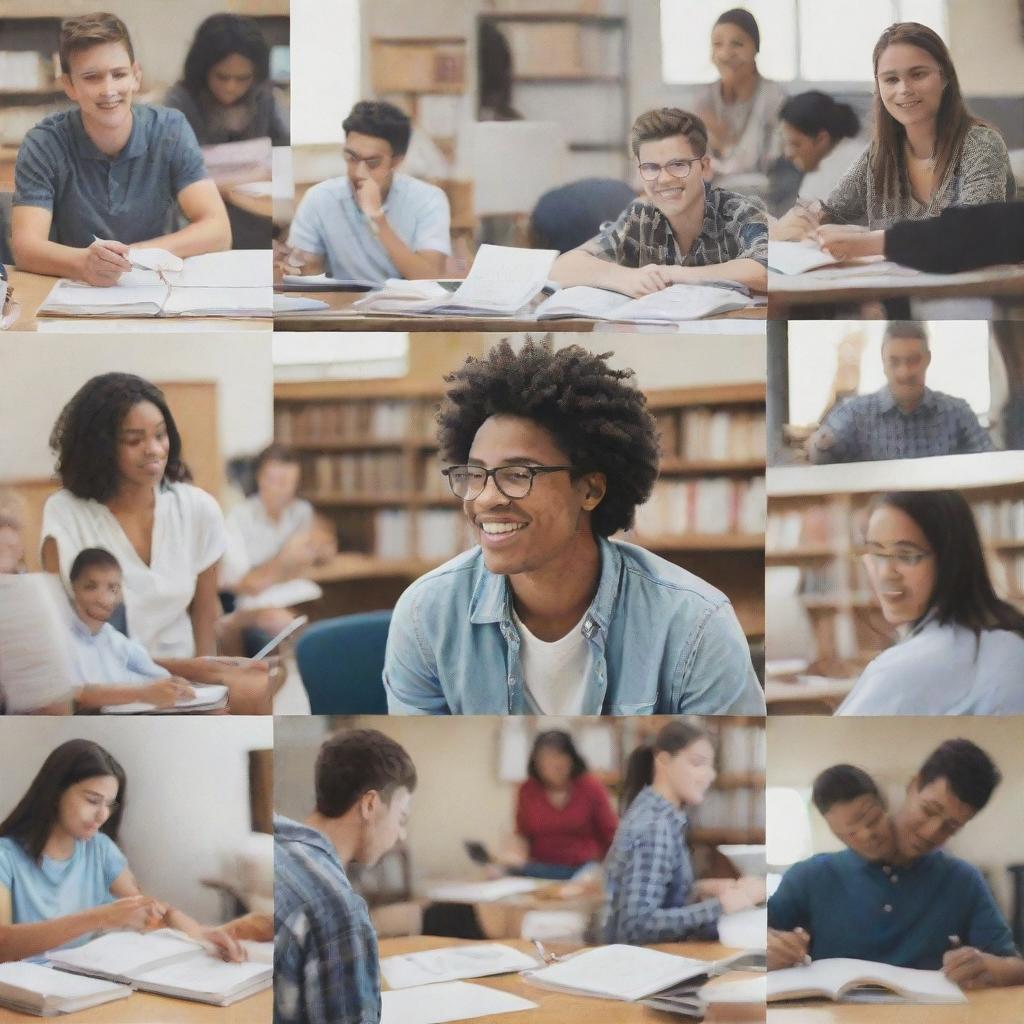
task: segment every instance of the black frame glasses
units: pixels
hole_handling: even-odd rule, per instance
[[[514,500],[525,498],[531,493],[534,480],[537,475],[561,471],[572,471],[573,467],[568,465],[552,466],[539,466],[515,464],[510,464],[488,469],[474,465],[453,465],[440,471],[447,479],[453,495],[463,501],[476,500],[486,488],[488,478],[493,478],[497,489],[505,497]],[[454,475],[459,471],[467,471],[465,493],[461,493]],[[526,473],[525,482],[509,475],[513,473],[518,474]]]
[[[653,181],[657,180],[663,168],[667,170],[672,177],[683,180],[689,177],[693,169],[691,164],[702,161],[703,157],[684,159],[674,159],[663,165],[649,162],[643,163],[638,163],[638,168],[641,178],[646,181]],[[672,165],[678,165],[675,169]]]

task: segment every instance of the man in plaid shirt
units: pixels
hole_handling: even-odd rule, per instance
[[[808,442],[807,454],[813,464],[910,458],[991,451],[992,441],[965,400],[927,389],[925,379],[931,356],[926,331],[919,322],[893,321],[887,325],[881,351],[887,384],[875,393],[853,397],[834,408]]]
[[[675,108],[663,108],[640,115],[632,127],[631,142],[646,196],[631,203],[614,224],[605,224],[598,236],[556,259],[551,277],[563,286],[591,285],[639,297],[678,283],[698,284],[724,280],[739,283],[755,293],[766,291],[767,218],[761,201],[712,186],[703,179],[709,168],[707,129],[698,116]]]
[[[364,899],[353,890],[344,868],[351,861],[371,867],[396,843],[404,839],[411,793],[416,785],[416,769],[403,747],[375,730],[353,730],[330,737],[321,747],[315,769],[316,809],[303,824],[275,814],[275,959],[274,1024],[379,1024],[381,1013],[378,943]]]

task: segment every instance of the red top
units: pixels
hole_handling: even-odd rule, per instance
[[[538,862],[575,867],[593,861],[603,860],[610,846],[617,827],[617,818],[603,784],[591,774],[585,772],[573,782],[568,802],[560,809],[551,802],[542,784],[530,777],[520,787],[517,800],[516,832],[528,842],[530,859]]]

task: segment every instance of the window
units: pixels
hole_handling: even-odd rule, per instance
[[[947,40],[946,0],[800,0],[748,0],[744,5],[757,19],[763,37],[758,60],[759,69],[766,77],[782,81],[829,82],[872,82],[871,52],[878,37],[888,25],[898,21],[918,21],[933,28]],[[661,0],[661,21],[663,77],[667,83],[690,84],[713,82],[718,76],[710,60],[709,34],[718,15],[732,6],[728,1],[709,5],[705,0]]]

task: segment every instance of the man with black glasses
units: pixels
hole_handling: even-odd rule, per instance
[[[644,397],[629,381],[632,372],[611,369],[605,359],[576,345],[554,351],[551,345],[528,341],[518,353],[505,341],[446,377],[449,387],[438,414],[439,444],[451,490],[459,498],[479,544],[413,583],[396,605],[389,634],[384,676],[391,713],[446,714],[764,714],[764,703],[744,636],[727,597],[703,580],[642,548],[608,538],[632,525],[636,507],[647,499],[658,472],[657,434]]]
[[[550,276],[562,286],[586,285],[604,288],[636,297],[649,294],[676,283],[697,284],[726,280],[739,283],[754,292],[765,292],[768,236],[765,209],[759,200],[712,186],[703,180],[709,169],[707,128],[697,116],[672,107],[642,113],[632,125],[631,143],[646,197],[634,201],[613,224],[604,225],[602,232],[578,248],[558,257]]]

